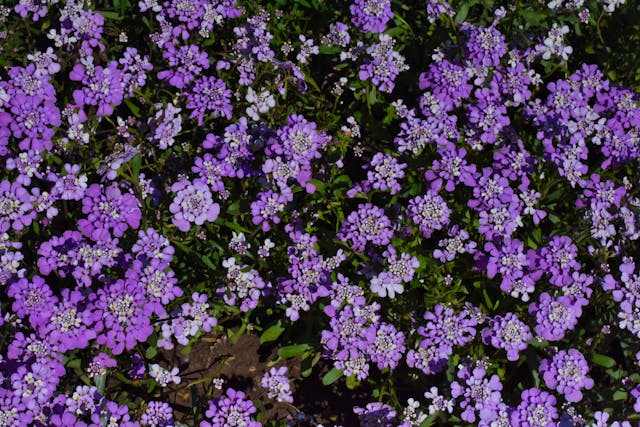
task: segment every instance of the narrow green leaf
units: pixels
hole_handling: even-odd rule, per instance
[[[93,377],[93,381],[100,394],[103,394],[105,389],[106,381],[106,374],[101,374],[103,375],[97,375]]]
[[[297,345],[292,345],[283,347],[278,350],[278,355],[283,358],[291,358],[297,356],[310,349],[312,347],[307,344],[299,344]]]
[[[463,23],[466,18],[468,14],[470,8],[468,4],[463,4],[460,8],[455,18],[455,22],[458,23]]]
[[[420,425],[420,427],[429,427],[433,425],[436,421],[438,417],[438,413],[436,413],[429,415]]]
[[[138,180],[141,167],[142,158],[140,154],[138,154],[132,159],[131,164],[132,166],[133,176],[137,182]]]
[[[343,376],[343,372],[342,371],[335,368],[331,369],[327,374],[325,374],[322,380],[323,385],[327,386],[334,383],[336,381],[341,377]]]
[[[356,388],[360,383],[357,380],[354,373],[354,375],[351,375],[346,378],[346,385],[348,389],[352,390]]]
[[[74,359],[69,361],[68,361],[65,366],[68,368],[80,368],[81,366],[81,359]]]
[[[125,103],[129,109],[136,118],[140,118],[141,117],[140,113],[140,109],[130,98],[126,98],[128,99],[125,99]]]
[[[592,360],[595,364],[606,368],[610,368],[616,365],[616,363],[614,359],[608,356],[601,354],[596,353],[592,356]]]
[[[207,255],[203,255],[201,258],[202,262],[208,267],[212,270],[217,271],[218,269]]]
[[[151,346],[147,348],[145,352],[145,357],[148,359],[152,359],[158,352],[158,351],[156,346]]]
[[[626,391],[622,390],[617,390],[613,395],[613,399],[614,401],[621,400],[625,400],[628,398],[628,394]]]
[[[118,12],[108,11],[99,11],[99,13],[103,15],[105,18],[118,21],[124,19]]]
[[[260,337],[260,344],[267,342],[275,341],[282,333],[286,329],[282,326],[279,320],[277,323],[271,326],[264,331]]]

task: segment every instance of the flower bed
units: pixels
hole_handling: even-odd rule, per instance
[[[0,6],[0,309],[0,426],[398,426],[463,425],[498,426],[623,426],[640,420],[640,276],[636,267],[640,229],[640,197],[638,192],[640,5],[622,0],[508,1],[275,0],[261,4],[239,0],[10,0]]]

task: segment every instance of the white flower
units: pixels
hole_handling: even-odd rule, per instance
[[[260,93],[256,93],[253,88],[249,87],[245,99],[252,104],[246,109],[247,115],[257,122],[259,119],[259,115],[267,113],[271,108],[275,107],[275,99],[271,93],[264,88],[261,88]]]
[[[178,368],[174,368],[170,371],[163,368],[157,364],[152,364],[150,367],[150,376],[156,380],[161,386],[166,387],[171,381],[175,384],[179,384],[181,382],[181,378],[177,375],[179,371]]]

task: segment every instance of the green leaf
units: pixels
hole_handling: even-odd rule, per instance
[[[131,162],[133,174],[134,179],[137,181],[139,180],[139,175],[141,167],[142,158],[140,154],[137,154],[132,160]]]
[[[229,337],[229,341],[233,344],[236,344],[239,340],[246,330],[247,325],[246,322],[243,322],[240,328]]]
[[[125,103],[128,107],[129,109],[136,118],[140,118],[141,117],[140,113],[140,109],[130,98],[126,98],[128,99],[125,99]]]
[[[151,346],[147,348],[145,352],[145,357],[148,359],[152,359],[158,352],[158,351],[156,346]]]
[[[97,375],[93,377],[93,381],[98,390],[99,394],[104,394],[105,387],[106,383],[106,374],[101,374],[103,375]]]
[[[491,300],[486,290],[487,289],[483,289],[483,296],[486,304],[489,309],[493,309],[494,307],[494,305]]]
[[[282,333],[286,329],[282,326],[279,320],[277,323],[271,326],[264,331],[260,337],[260,344],[267,342],[275,341]]]
[[[612,358],[608,356],[601,354],[596,353],[592,356],[592,360],[595,364],[606,368],[610,368],[616,365],[616,361]]]
[[[351,375],[346,378],[346,384],[347,388],[352,390],[356,388],[360,383],[361,382],[357,381],[355,374]]]
[[[377,99],[377,91],[375,87],[376,86],[372,86],[370,91],[369,92],[367,101],[369,105],[373,105],[376,103]]]
[[[302,376],[306,378],[310,376],[313,370],[313,367],[317,364],[321,357],[321,353],[319,352],[318,351],[310,361],[307,357],[303,363],[303,369],[301,373]]]
[[[455,18],[455,22],[458,23],[463,23],[466,18],[470,9],[469,4],[464,3],[460,8]]]
[[[68,368],[80,368],[81,366],[81,359],[74,359],[69,361],[64,365]]]
[[[420,425],[420,427],[429,427],[433,425],[436,421],[438,417],[438,413],[436,411],[436,413],[429,415]]]
[[[614,401],[621,400],[626,400],[628,396],[627,392],[623,390],[617,390],[613,395],[613,399]]]
[[[286,359],[291,358],[297,356],[310,349],[312,347],[308,344],[298,344],[296,345],[292,345],[283,347],[278,350],[278,356]]]
[[[207,255],[203,255],[201,258],[202,262],[213,271],[217,271],[218,269]]]
[[[321,46],[319,49],[319,53],[322,54],[334,55],[339,54],[342,50],[342,48],[338,46]]]
[[[308,182],[314,185],[319,195],[323,196],[325,193],[326,187],[326,183],[316,179],[312,179]]]
[[[327,386],[334,383],[337,380],[341,377],[342,377],[343,373],[342,371],[335,368],[334,368],[328,372],[324,376],[322,380],[323,385]]]
[[[125,18],[121,16],[120,15],[120,14],[116,12],[108,11],[99,11],[99,13],[103,15],[105,18],[113,20],[121,20]]]

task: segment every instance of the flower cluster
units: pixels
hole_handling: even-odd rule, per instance
[[[159,427],[198,423],[202,427],[333,423],[414,427],[431,423],[491,426],[625,426],[640,413],[640,352],[640,278],[635,261],[640,235],[640,183],[635,173],[640,157],[640,116],[634,36],[620,49],[619,35],[638,34],[635,5],[621,0],[510,2],[428,0],[424,2],[288,0],[256,3],[243,0],[150,0],[107,2],[71,0],[10,0],[0,5],[0,426]],[[354,399],[334,399],[346,384]],[[425,396],[410,396],[411,384],[419,384]],[[180,409],[191,393],[194,412]],[[313,403],[310,390],[329,398]]]

